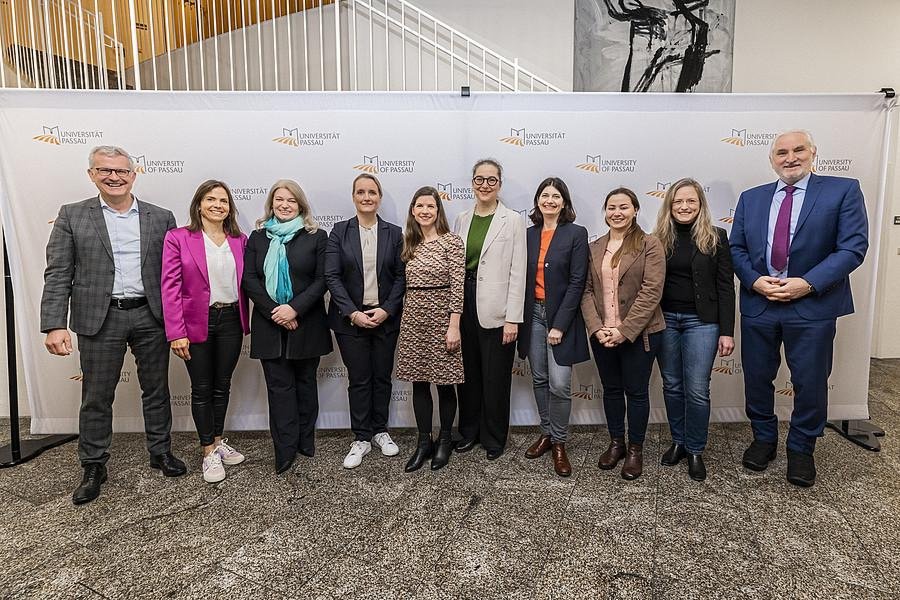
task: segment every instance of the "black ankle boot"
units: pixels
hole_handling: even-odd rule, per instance
[[[406,464],[405,468],[405,472],[412,472],[421,468],[425,461],[431,457],[434,449],[430,433],[428,434],[420,434],[419,435],[417,448]]]
[[[431,470],[437,470],[447,465],[453,449],[452,436],[451,431],[441,431],[438,440],[431,463]]]

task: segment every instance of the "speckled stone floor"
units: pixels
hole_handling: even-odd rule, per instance
[[[0,598],[219,598],[229,600],[279,598],[680,598],[817,598],[900,599],[900,360],[872,361],[870,404],[873,419],[887,430],[882,453],[866,453],[829,431],[816,450],[819,478],[816,487],[804,491],[786,483],[784,451],[764,474],[751,473],[740,467],[740,456],[751,435],[747,424],[713,425],[706,460],[711,477],[701,484],[688,479],[685,466],[662,468],[657,459],[669,440],[666,426],[650,426],[645,474],[634,483],[595,468],[596,459],[607,441],[605,427],[576,428],[569,445],[575,472],[569,480],[556,477],[549,459],[528,460],[522,455],[537,429],[514,429],[505,456],[489,463],[481,450],[454,456],[446,469],[404,474],[402,468],[414,442],[414,431],[395,431],[402,455],[389,459],[373,451],[358,469],[349,472],[339,466],[350,442],[348,432],[321,432],[315,459],[299,457],[292,474],[274,476],[269,436],[262,432],[234,434],[230,440],[250,458],[218,485],[206,485],[199,476],[194,434],[174,435],[174,450],[191,461],[189,476],[169,480],[148,468],[141,434],[117,434],[101,499],[82,507],[73,507],[69,496],[80,478],[74,443],[55,449],[20,467],[0,470]],[[0,421],[0,444],[8,441],[8,421]]]

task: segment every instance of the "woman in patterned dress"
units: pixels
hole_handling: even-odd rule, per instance
[[[439,469],[447,464],[452,450],[451,429],[455,417],[457,401],[454,385],[464,382],[460,338],[460,319],[463,308],[465,267],[464,246],[461,239],[450,231],[441,200],[435,187],[425,186],[414,194],[408,213],[402,258],[406,265],[406,293],[401,321],[397,360],[397,379],[413,382],[413,405],[419,434],[417,448],[405,466],[406,472],[416,471],[431,456],[431,470]],[[436,384],[439,399],[440,431],[437,444],[433,444],[431,436],[433,411],[431,384]]]

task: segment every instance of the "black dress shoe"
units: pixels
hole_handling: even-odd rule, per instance
[[[313,448],[306,449],[301,447],[298,451],[298,453],[304,456],[309,457],[314,457],[315,453],[315,449]]]
[[[690,478],[696,481],[702,481],[706,479],[707,474],[705,466],[702,458],[702,454],[694,454],[688,453],[687,455],[688,471]]]
[[[424,434],[420,433],[416,449],[413,454],[407,462],[404,468],[405,472],[413,472],[421,468],[425,462],[432,456],[434,449],[434,445],[432,441],[430,433]]]
[[[280,463],[276,462],[275,471],[278,476],[290,470],[294,463],[294,457],[288,460]]]
[[[151,455],[150,460],[150,467],[154,469],[159,469],[167,477],[176,477],[186,474],[187,470],[185,463],[176,457],[171,452],[167,452],[159,455]]]
[[[676,466],[680,461],[686,457],[686,450],[682,444],[673,443],[669,448],[662,456],[660,462],[664,466]]]
[[[450,432],[441,432],[438,439],[431,462],[431,470],[437,470],[442,468],[448,464],[453,448],[451,436]]]
[[[799,452],[787,449],[787,480],[794,485],[802,487],[810,487],[814,485],[816,476],[816,472],[814,459],[812,455]]]
[[[455,450],[458,453],[463,453],[471,451],[477,444],[479,440],[473,439],[469,440],[465,439],[461,439],[457,444]]]
[[[768,463],[775,459],[776,453],[776,443],[764,442],[754,439],[751,444],[744,452],[742,462],[743,466],[754,471],[763,471],[768,467]]]
[[[74,492],[72,498],[73,505],[79,505],[87,503],[97,498],[100,494],[102,483],[107,482],[107,470],[105,465],[97,463],[91,463],[84,466],[84,471],[83,478],[80,485]]]
[[[503,447],[498,449],[486,449],[486,458],[492,461],[497,459],[501,457],[504,452]]]

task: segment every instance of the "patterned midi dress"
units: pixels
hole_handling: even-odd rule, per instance
[[[428,382],[438,385],[456,384],[464,382],[462,355],[461,351],[447,352],[446,337],[451,313],[462,313],[463,307],[465,268],[465,254],[464,245],[460,237],[452,233],[447,233],[434,240],[418,245],[414,256],[406,265],[406,292],[403,309],[398,344],[396,376],[399,380]]]

